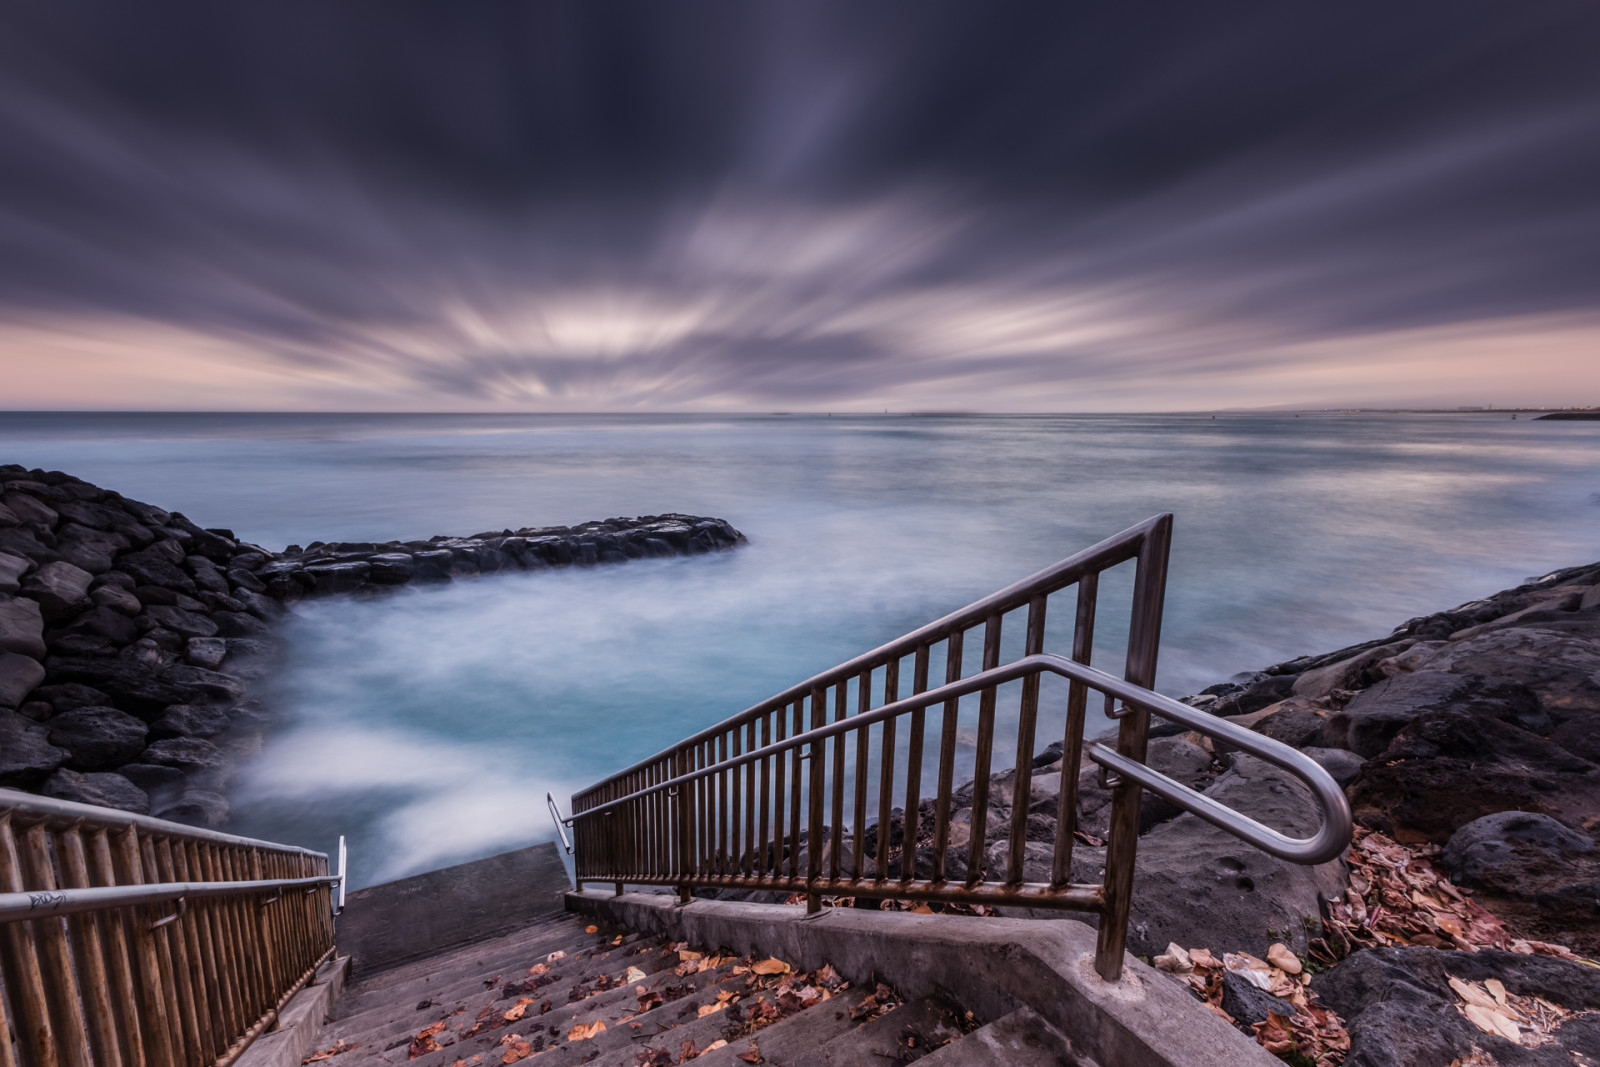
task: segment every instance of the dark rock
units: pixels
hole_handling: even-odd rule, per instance
[[[228,648],[225,640],[219,637],[194,637],[186,641],[185,658],[189,664],[210,670],[215,670],[221,666],[228,653]]]
[[[110,698],[106,693],[88,686],[76,683],[65,683],[41,686],[35,690],[33,696],[37,699],[50,702],[56,714],[80,707],[108,705]]]
[[[192,576],[198,589],[215,593],[227,594],[230,587],[227,579],[211,560],[202,555],[191,555],[185,559],[185,567]]]
[[[129,617],[137,616],[143,609],[143,605],[133,593],[116,585],[107,584],[92,590],[90,594],[91,599],[96,605],[107,608]]]
[[[447,550],[429,550],[416,552],[413,557],[414,569],[414,580],[421,582],[449,581],[451,577],[451,568],[454,558],[453,554]]]
[[[1206,946],[1214,952],[1246,951],[1262,957],[1272,941],[1281,941],[1298,953],[1304,953],[1308,934],[1320,931],[1323,902],[1345,891],[1345,866],[1338,860],[1308,868],[1272,857],[1187,812],[1145,834],[1139,841],[1128,950],[1136,954],[1162,953],[1169,942]],[[1211,785],[1207,796],[1291,835],[1308,836],[1320,825],[1316,806],[1307,790],[1291,775],[1255,757],[1236,755],[1233,767]]]
[[[258,594],[265,592],[266,586],[250,572],[241,568],[236,567],[229,570],[227,576],[230,586],[237,589],[242,588]]]
[[[1569,1041],[1588,1035],[1562,1027],[1554,1032],[1556,1044],[1529,1051],[1496,1035],[1483,1034],[1456,1009],[1457,999],[1448,984],[1451,977],[1477,982],[1496,977],[1511,994],[1540,997],[1574,1011],[1594,1010],[1600,1003],[1600,985],[1583,965],[1546,956],[1524,956],[1492,949],[1468,953],[1416,946],[1362,950],[1312,980],[1312,987],[1322,1003],[1342,1016],[1353,1038],[1345,1067],[1394,1067],[1398,1065],[1449,1064],[1453,1059],[1470,1057],[1475,1046],[1502,1064],[1572,1064]]]
[[[67,633],[58,631],[51,639],[52,652],[62,655],[89,657],[114,657],[122,646],[102,635],[90,633]]]
[[[244,696],[242,686],[230,676],[198,667],[180,664],[166,668],[161,675],[163,680],[179,685],[191,693],[191,698],[180,703],[199,703],[236,702]]]
[[[204,606],[205,610],[213,614],[220,611],[242,612],[246,610],[243,603],[229,595],[202,590],[197,593],[197,597]]]
[[[1182,737],[1152,739],[1148,744],[1146,762],[1150,767],[1196,790],[1206,791],[1218,780],[1214,775],[1213,756],[1203,748]],[[1079,774],[1078,829],[1097,837],[1108,835],[1111,815],[1112,791],[1101,784],[1099,766],[1086,761]],[[1146,791],[1141,795],[1140,824],[1141,833],[1180,814],[1183,810],[1169,801]],[[1165,941],[1158,949],[1165,950]]]
[[[1064,750],[1063,742],[1057,741],[1048,746],[1033,758],[1033,767],[1038,768],[1049,766],[1062,758]]]
[[[1507,810],[1479,818],[1458,830],[1445,847],[1442,858],[1454,882],[1471,888],[1486,889],[1505,895],[1517,895],[1525,879],[1544,868],[1564,868],[1575,856],[1597,852],[1594,839],[1542,814]]]
[[[1537,696],[1529,688],[1510,679],[1483,675],[1424,671],[1389,678],[1360,693],[1341,710],[1330,715],[1324,736],[1332,747],[1344,747],[1369,759],[1384,751],[1401,729],[1423,714],[1447,709],[1466,714],[1496,718],[1538,732],[1549,729],[1550,722],[1541,710]]]
[[[1332,748],[1304,747],[1302,752],[1311,758],[1334,778],[1335,782],[1342,786],[1346,785],[1358,776],[1364,764],[1361,758],[1348,750]]]
[[[284,609],[280,603],[268,596],[253,592],[241,586],[233,591],[234,598],[240,602],[249,613],[264,620],[270,619],[282,613]]]
[[[106,772],[84,773],[65,768],[56,771],[44,782],[41,791],[44,795],[64,800],[127,811],[139,814],[149,814],[150,799],[147,793],[121,774]]]
[[[67,750],[70,754],[66,765],[75,770],[86,771],[106,770],[127,762],[139,754],[145,747],[148,728],[140,719],[112,707],[83,707],[56,715],[47,724],[51,743]]]
[[[1323,738],[1327,721],[1327,712],[1300,698],[1285,700],[1277,710],[1255,722],[1251,728],[1255,731],[1295,748],[1319,744]]]
[[[38,601],[46,624],[55,624],[67,620],[91,605],[88,595],[89,584],[93,577],[89,572],[64,561],[44,563],[24,580],[21,588],[24,595]]]
[[[42,659],[46,651],[44,636],[44,622],[39,604],[29,598],[14,598],[0,599],[0,651],[18,653],[36,659]]]
[[[1549,741],[1497,719],[1451,710],[1422,714],[1398,733],[1389,747],[1366,764],[1347,790],[1359,820],[1405,842],[1431,841],[1442,844],[1458,829],[1482,816],[1510,810],[1538,811],[1575,822],[1594,811],[1593,797],[1600,794],[1600,767],[1577,757]]]
[[[0,652],[0,708],[14,709],[24,703],[30,694],[46,677],[46,672],[39,662],[31,657],[11,652]]]
[[[217,623],[211,618],[198,612],[188,611],[176,606],[153,605],[147,608],[144,615],[155,626],[170,630],[186,638],[199,637],[215,637],[219,631]]]
[[[363,561],[349,561],[308,566],[301,572],[312,580],[314,591],[319,594],[341,593],[355,590],[364,584],[371,570],[370,565]]]
[[[125,764],[117,771],[152,797],[176,797],[186,779],[183,772],[175,767],[146,763]]]
[[[35,699],[24,702],[16,710],[25,717],[41,723],[49,718],[56,712],[50,703]],[[33,695],[37,698],[37,689]]]
[[[173,737],[153,742],[143,753],[139,762],[174,767],[188,774],[217,771],[224,766],[225,761],[220,751],[210,741],[191,737]]]
[[[156,817],[171,821],[206,828],[216,828],[226,824],[231,814],[231,807],[225,797],[214,791],[191,787],[183,793],[180,799],[156,812]]]
[[[213,617],[218,635],[225,638],[255,637],[270,633],[272,629],[271,625],[253,615],[243,612],[217,611]]]
[[[142,586],[156,586],[191,593],[196,589],[194,580],[179,567],[185,556],[183,549],[171,540],[159,540],[144,549],[125,554],[117,561],[118,568],[131,576]],[[150,597],[141,593],[140,599],[150,603]]]
[[[187,639],[178,634],[160,627],[148,631],[138,644],[147,644],[151,647],[170,654],[185,651]],[[162,661],[164,666],[166,661]]]
[[[131,576],[119,571],[114,570],[96,576],[90,586],[91,592],[103,587],[112,586],[131,592],[135,591],[137,584]]]
[[[27,557],[9,552],[0,552],[0,594],[11,595],[19,592],[22,578],[35,565]]]
[[[1447,644],[1427,660],[1423,669],[1463,674],[1487,674],[1512,679],[1534,691],[1544,711],[1559,724],[1579,713],[1600,711],[1600,641],[1544,628],[1518,627],[1490,632],[1467,640]]]
[[[1371,645],[1345,659],[1338,660],[1302,672],[1292,688],[1295,695],[1313,699],[1327,696],[1335,690],[1361,690],[1381,680],[1384,676],[1377,666],[1383,660],[1403,652],[1416,643],[1416,638],[1407,637],[1398,641]]]
[[[231,724],[231,718],[227,707],[222,705],[175,705],[168,708],[162,716],[150,724],[150,737],[157,740],[176,737],[188,737],[209,738],[225,732]]]
[[[411,556],[404,553],[386,553],[372,556],[368,561],[370,571],[367,579],[375,583],[389,585],[403,584],[411,580],[416,568]]]
[[[0,708],[0,786],[28,789],[35,788],[61,766],[68,757],[67,751],[51,744],[45,727],[11,710]]]
[[[133,591],[137,598],[147,605],[174,606],[178,604],[179,594],[174,590],[161,586],[144,585],[136,587]]]
[[[173,704],[226,702],[239,699],[241,686],[233,680],[196,667],[171,666],[118,659],[50,656],[45,663],[53,682],[77,682],[95,687],[108,695],[115,706],[147,719],[157,717],[165,707]]]
[[[1295,676],[1272,676],[1263,678],[1243,689],[1220,697],[1207,708],[1208,712],[1221,716],[1249,714],[1262,710],[1292,695],[1295,681]]]
[[[140,631],[134,620],[125,615],[106,607],[98,606],[80,615],[65,627],[65,632],[71,634],[89,634],[99,636],[118,646],[130,643],[138,638]]]
[[[1266,1021],[1270,1012],[1288,1018],[1294,1017],[1294,1008],[1287,1001],[1255,986],[1240,974],[1232,971],[1224,971],[1222,979],[1222,1008],[1237,1021],[1252,1024]]]
[[[0,551],[24,557],[38,564],[59,560],[61,556],[51,547],[40,540],[37,531],[22,527],[0,527]]]
[[[23,523],[48,528],[54,528],[59,521],[59,513],[44,502],[29,494],[14,491],[4,494],[4,505]]]
[[[100,504],[77,500],[62,501],[56,508],[62,518],[85,527],[103,531],[111,531],[127,522],[126,515],[119,510]]]

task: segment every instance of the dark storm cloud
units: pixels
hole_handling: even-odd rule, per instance
[[[0,320],[104,317],[157,323],[227,339],[278,368],[477,402],[587,396],[622,405],[720,400],[821,403],[922,381],[1071,382],[1249,367],[1248,347],[1529,315],[1593,314],[1600,282],[1600,17],[1587,3],[1089,5],[932,3],[119,4],[11,3],[0,16]]]

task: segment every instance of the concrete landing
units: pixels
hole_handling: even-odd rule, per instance
[[[347,895],[346,908],[336,921],[339,952],[352,957],[353,975],[358,978],[457,947],[497,936],[564,913],[563,895],[572,888],[556,844],[545,843],[357,890]]]

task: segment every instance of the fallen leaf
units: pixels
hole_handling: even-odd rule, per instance
[[[613,946],[620,945],[623,939],[623,936],[619,934],[609,943]]]
[[[565,958],[566,954],[564,950],[558,950],[551,953],[546,957],[546,963],[548,963]]]
[[[1299,974],[1302,970],[1302,963],[1287,946],[1281,943],[1274,943],[1269,949],[1267,955],[1268,962],[1289,974]]]
[[[589,1024],[576,1024],[568,1031],[566,1039],[570,1042],[590,1039],[606,1029],[604,1021],[598,1020]]]
[[[508,1044],[505,1052],[501,1058],[503,1065],[517,1062],[529,1056],[532,1051],[530,1042],[518,1038]]]
[[[630,966],[624,976],[624,981],[628,983],[637,983],[643,981],[646,977],[645,973],[639,968],[635,966]]]
[[[751,1064],[760,1064],[764,1062],[763,1058],[756,1040],[752,1039],[749,1044],[749,1048],[747,1052],[739,1055],[735,1058]]]
[[[509,1022],[520,1020],[524,1015],[528,1006],[533,1002],[533,998],[523,997],[518,999],[513,1007],[503,1013],[503,1018]]]
[[[538,963],[529,968],[527,972],[527,976],[531,977],[548,973],[551,968],[545,963]]]
[[[691,951],[686,949],[678,950],[678,954],[680,962],[686,962],[692,960],[697,960],[702,957],[702,953]]]
[[[1502,982],[1496,978],[1487,978],[1484,983],[1490,994],[1503,1009],[1507,1006],[1506,990]]]
[[[1466,1003],[1492,1012],[1498,1010],[1499,1006],[1491,996],[1477,988],[1474,984],[1466,982],[1458,978],[1450,977],[1448,983],[1451,989]]]
[[[1466,1018],[1485,1033],[1497,1034],[1516,1044],[1522,1044],[1520,1033],[1516,1024],[1499,1013],[1473,1004],[1467,1004],[1461,1009]]]
[[[1165,953],[1154,958],[1153,963],[1156,968],[1169,973],[1180,974],[1191,973],[1194,969],[1194,963],[1189,954],[1181,946],[1170,942]]]
[[[326,1060],[330,1058],[353,1050],[359,1046],[348,1043],[343,1039],[339,1039],[334,1046],[321,1050],[316,1051],[302,1060],[302,1065]]]
[[[752,965],[751,970],[757,975],[773,975],[790,973],[791,969],[790,965],[775,958],[769,958]]]
[[[727,1046],[726,1040],[718,1039],[701,1051],[701,1055],[710,1052]]]
[[[590,925],[585,928],[585,933],[589,934],[593,934],[598,932],[598,927],[595,925]]]

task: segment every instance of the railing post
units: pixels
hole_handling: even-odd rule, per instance
[[[824,759],[826,739],[812,741],[809,747],[810,779],[808,789],[808,831],[807,838],[808,860],[806,876],[808,915],[821,911],[821,893],[816,887],[821,876],[825,772]],[[819,687],[811,692],[810,729],[818,729],[826,723],[826,689]]]
[[[1104,905],[1098,930],[1095,963],[1096,971],[1107,981],[1120,980],[1130,910],[1137,847],[1141,786],[1123,776],[1115,786],[1104,883]],[[1154,685],[1171,533],[1171,515],[1163,515],[1146,534],[1137,561],[1125,678],[1135,684],[1149,689]],[[1142,764],[1146,759],[1149,712],[1136,707],[1120,719],[1117,752]]]

